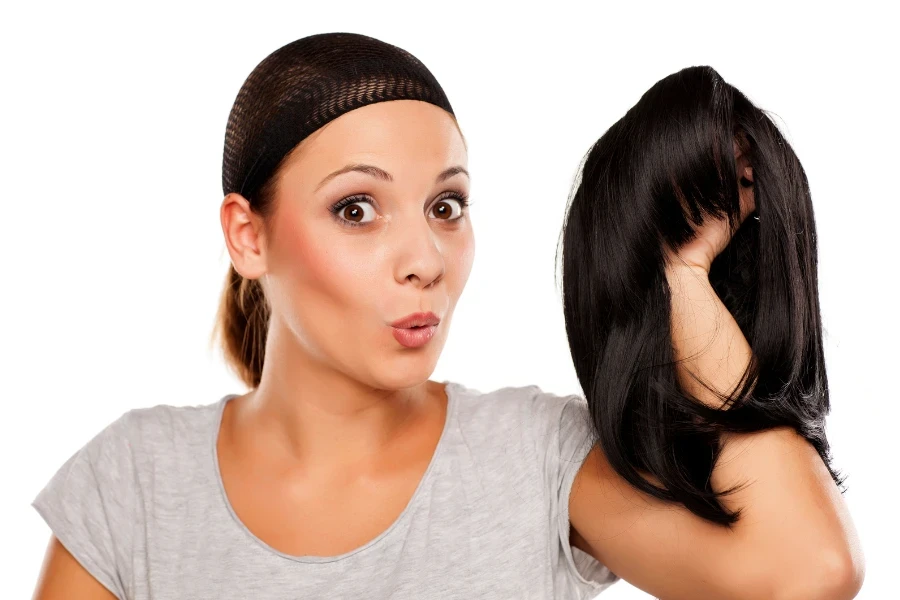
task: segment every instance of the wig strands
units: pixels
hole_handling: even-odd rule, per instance
[[[590,148],[570,201],[562,237],[562,280],[565,324],[575,368],[589,405],[597,439],[612,467],[633,486],[660,499],[681,503],[696,515],[727,526],[737,522],[741,511],[728,512],[719,499],[734,489],[715,492],[709,484],[724,432],[752,432],[789,425],[813,444],[839,487],[844,481],[832,466],[824,425],[829,403],[817,289],[816,239],[812,204],[806,175],[795,153],[771,119],[710,67],[689,67],[659,81]],[[704,405],[679,387],[671,338],[670,292],[665,274],[664,244],[676,249],[693,238],[695,228],[709,218],[727,218],[733,227],[739,222],[739,194],[733,145],[737,139],[753,168],[756,212],[748,217],[710,269],[711,284],[742,330],[754,354],[741,385],[716,409]],[[639,472],[653,474],[663,486],[650,484]]]

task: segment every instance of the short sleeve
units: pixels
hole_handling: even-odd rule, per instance
[[[33,500],[32,504],[62,544],[88,572],[120,600],[128,599],[133,531],[136,487],[132,449],[128,436],[130,413],[126,413],[105,428],[65,462]]]
[[[570,538],[569,499],[575,477],[583,464],[596,439],[586,399],[579,396],[562,397],[549,394],[540,394],[538,398],[540,419],[538,426],[543,429],[539,438],[546,446],[538,451],[543,452],[543,466],[544,484],[548,490],[559,549],[570,573],[579,588],[598,592],[619,579],[608,568],[585,552],[571,546]]]

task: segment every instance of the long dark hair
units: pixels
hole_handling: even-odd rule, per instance
[[[741,511],[727,511],[719,497],[733,490],[714,491],[709,484],[724,432],[752,432],[783,426],[792,427],[815,447],[839,487],[844,482],[832,465],[824,424],[829,404],[817,286],[817,242],[808,180],[796,154],[770,117],[710,67],[688,67],[659,81],[589,149],[569,204],[562,237],[562,277],[565,322],[574,365],[589,406],[599,444],[615,471],[637,488],[660,499],[681,503],[699,517],[728,526],[737,521]],[[677,381],[670,329],[670,292],[665,273],[665,246],[676,249],[693,237],[695,228],[708,218],[727,218],[734,228],[739,221],[739,193],[732,146],[738,139],[752,167],[756,212],[746,219],[710,268],[711,284],[744,333],[754,353],[742,384],[726,400],[726,409],[710,408],[684,391]],[[655,475],[663,487],[650,483],[640,472]]]

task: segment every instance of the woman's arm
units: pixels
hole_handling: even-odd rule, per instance
[[[116,596],[107,589],[84,568],[68,551],[55,536],[51,536],[34,594],[32,600],[116,600]]]
[[[859,542],[843,498],[815,449],[791,429],[781,428],[762,432],[723,437],[723,452],[712,474],[713,489],[722,490],[745,482],[747,486],[722,500],[728,509],[743,509],[741,517],[731,530],[696,517],[682,506],[665,503],[634,489],[614,472],[597,446],[578,473],[570,498],[570,520],[574,528],[573,544],[594,556],[618,575],[664,600],[707,598],[790,598],[823,600],[853,598],[863,584],[864,564]],[[690,375],[694,374],[724,394],[736,386],[748,363],[752,352],[742,332],[709,283],[707,266],[725,244],[716,242],[714,251],[702,260],[681,260],[687,253],[670,262],[667,275],[672,295],[672,334],[680,384],[700,401],[718,406],[718,398]]]

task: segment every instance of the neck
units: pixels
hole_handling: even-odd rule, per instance
[[[267,341],[265,366],[259,386],[234,409],[233,430],[253,434],[246,437],[246,441],[269,456],[281,456],[311,472],[332,473],[357,468],[364,469],[376,461],[412,427],[435,414],[436,399],[445,398],[442,384],[429,381],[401,390],[383,390],[353,378],[318,360],[305,349],[297,345],[294,336],[286,332],[279,334],[274,326]]]

